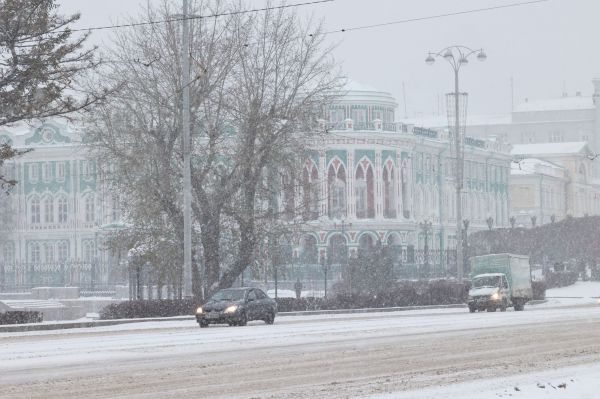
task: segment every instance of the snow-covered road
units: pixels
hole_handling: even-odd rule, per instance
[[[280,317],[272,327],[256,321],[245,327],[212,326],[201,330],[193,321],[154,322],[71,330],[0,334],[0,397],[15,398],[111,397],[144,398],[166,397],[321,398],[365,397],[393,392],[399,393],[499,376],[508,377],[519,374],[600,362],[600,305],[584,304],[567,307],[529,306],[525,312],[470,313],[464,309],[456,309],[343,315]]]

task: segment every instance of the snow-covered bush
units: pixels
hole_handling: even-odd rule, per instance
[[[36,311],[8,311],[0,314],[0,325],[15,324],[38,323],[43,321],[43,313]]]

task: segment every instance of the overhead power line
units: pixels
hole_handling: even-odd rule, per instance
[[[315,0],[313,1],[275,6],[257,8],[246,10],[234,11],[204,15],[193,15],[186,17],[177,17],[163,20],[153,21],[149,21],[134,23],[111,25],[83,28],[72,29],[57,31],[52,33],[77,32],[86,31],[84,32],[103,30],[116,29],[141,26],[152,25],[175,22],[179,22],[185,20],[193,20],[198,19],[213,18],[259,12],[282,9],[299,7],[304,6],[315,5],[323,3],[333,2],[336,0]]]
[[[437,19],[468,14],[485,12],[490,11],[507,8],[518,7],[552,1],[550,0],[532,0],[534,1],[529,1],[507,4],[476,9],[472,9],[454,12],[440,14],[428,16],[412,18],[388,22],[340,29],[324,32],[320,35],[325,35],[337,33],[343,33],[347,32],[374,28],[407,23],[414,22]]]

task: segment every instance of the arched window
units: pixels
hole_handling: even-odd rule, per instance
[[[374,247],[374,240],[372,236],[368,234],[364,234],[360,237],[359,242],[359,255],[367,256],[371,253]]]
[[[396,218],[396,212],[395,189],[395,178],[393,164],[391,160],[388,160],[383,170],[383,203],[384,207],[383,212],[384,218]]]
[[[311,235],[307,235],[303,237],[302,248],[302,262],[306,264],[318,264],[317,242],[315,238]]]
[[[355,179],[356,209],[356,214],[357,218],[374,218],[375,214],[374,207],[374,180],[373,169],[368,161],[365,158],[359,165],[356,170]]]
[[[335,159],[330,166],[328,172],[328,186],[329,190],[328,207],[328,214],[330,218],[340,218],[346,216],[346,176],[344,167],[339,160]],[[337,163],[337,172],[335,167]]]
[[[30,220],[32,224],[38,224],[41,222],[40,211],[40,202],[39,197],[35,196],[31,198],[30,205]]]
[[[31,243],[30,245],[30,249],[29,258],[30,262],[34,264],[39,264],[41,260],[40,251],[40,244],[38,243]]]
[[[67,223],[68,219],[68,203],[66,197],[62,196],[60,196],[57,201],[58,211],[58,223],[62,224]]]
[[[303,171],[303,212],[305,220],[316,220],[319,215],[319,186],[318,171],[313,162],[309,161]]]
[[[85,222],[91,223],[95,221],[95,212],[94,195],[90,194],[85,197]]]
[[[330,238],[329,242],[327,258],[328,264],[346,264],[347,260],[348,250],[346,240],[341,234],[336,234]]]
[[[54,202],[52,197],[48,195],[48,196],[44,197],[43,203],[44,205],[44,222],[48,224],[54,223]]]
[[[408,164],[405,159],[402,163],[400,174],[400,184],[402,203],[402,212],[404,218],[409,218],[410,214],[408,200]]]
[[[2,254],[3,258],[3,262],[5,265],[12,264],[14,261],[14,244],[11,242],[6,242],[3,247],[3,251]]]

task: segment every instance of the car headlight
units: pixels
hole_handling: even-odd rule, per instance
[[[198,307],[196,311],[196,314],[202,314],[203,312],[203,311],[202,307]]]
[[[496,292],[495,293],[491,295],[491,299],[494,300],[498,300],[499,298],[499,294],[500,293]]]
[[[224,310],[224,313],[234,313],[238,308],[238,306],[236,305],[232,305],[228,307]]]

